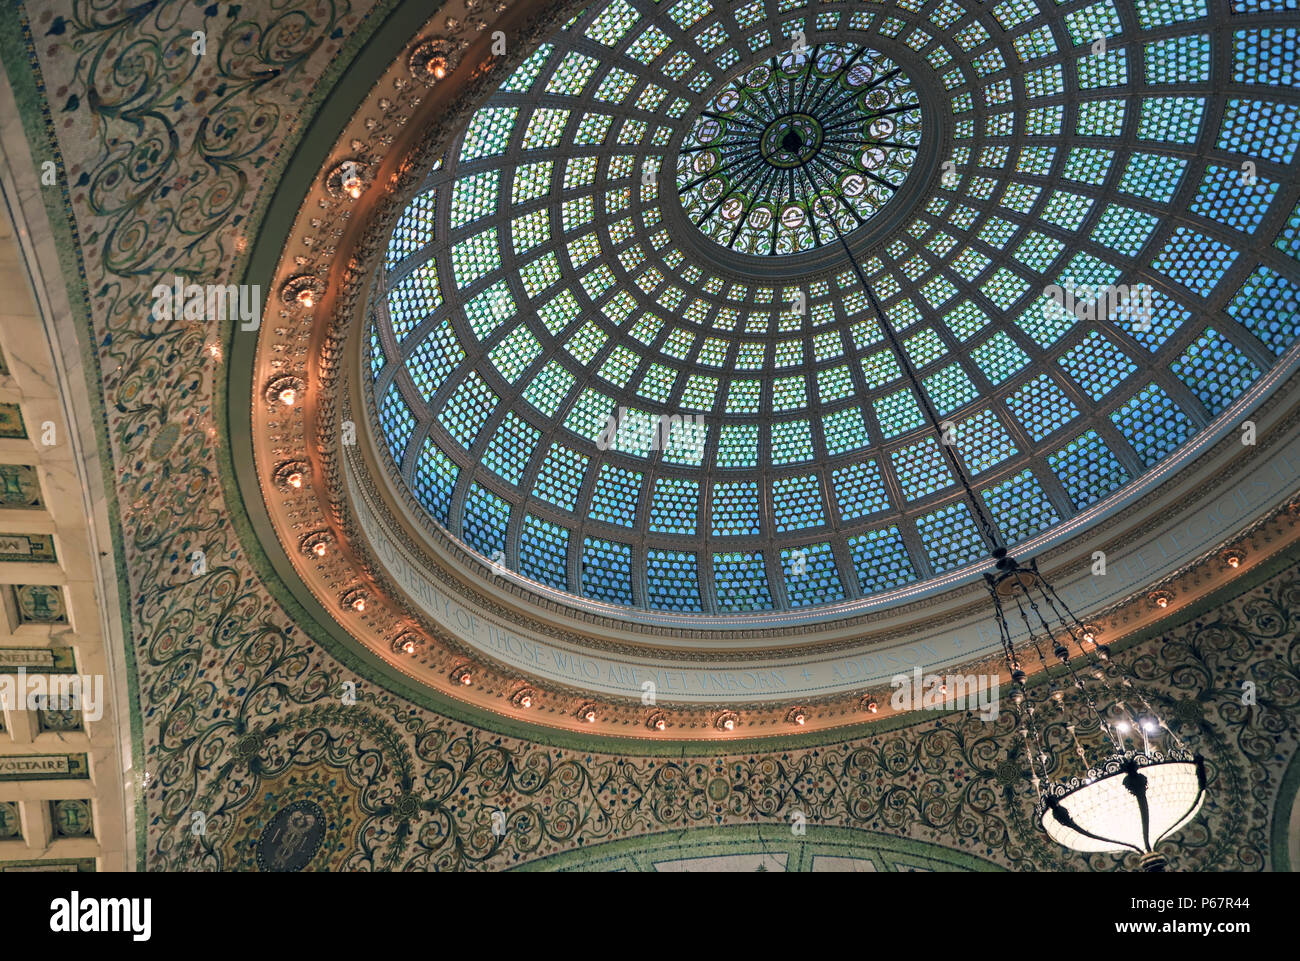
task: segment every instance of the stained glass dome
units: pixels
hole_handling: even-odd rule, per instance
[[[987,556],[967,504],[880,325],[892,327],[1006,541],[1021,544],[1153,480],[1162,462],[1210,431],[1294,343],[1300,292],[1295,29],[1240,20],[1212,21],[1205,0],[840,3],[613,0],[587,8],[538,46],[474,114],[392,232],[365,362],[389,468],[422,505],[421,523],[546,590],[627,608],[707,614],[805,610],[879,594],[958,570]],[[830,216],[844,216],[882,317],[825,230]],[[808,164],[837,205],[820,205],[779,174]],[[830,142],[839,129],[854,131],[850,153]],[[1096,299],[1101,290],[1143,291],[1117,302]],[[715,165],[697,173],[695,159],[712,151]]]
[[[780,256],[819,247],[861,227],[887,204],[912,169],[921,137],[919,100],[902,70],[882,55],[859,46],[831,43],[810,47],[797,39],[793,47],[732,79],[697,115],[677,156],[676,190],[688,218],[718,245],[745,253]]]

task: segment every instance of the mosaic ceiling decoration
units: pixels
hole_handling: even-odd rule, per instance
[[[670,611],[729,613],[804,608],[883,592],[982,560],[986,551],[939,444],[951,440],[1010,545],[1048,530],[1140,478],[1222,414],[1296,339],[1300,218],[1292,166],[1300,139],[1300,111],[1289,92],[1297,31],[1212,24],[1204,0],[1104,1],[1059,12],[1026,0],[979,6],[944,0],[907,21],[850,4],[613,0],[576,16],[529,57],[478,112],[398,223],[388,253],[386,311],[370,333],[369,365],[379,421],[395,466],[435,522],[474,550],[543,585],[599,601]],[[925,150],[938,151],[941,174],[906,222],[873,245],[863,267],[885,315],[877,319],[849,265],[774,285],[760,257],[748,272],[681,239],[696,228],[721,248],[796,252],[831,240],[823,208],[778,171],[812,167],[849,229],[877,208]],[[893,326],[950,436],[935,438],[879,324]],[[800,226],[755,232],[749,218],[792,200]],[[942,114],[951,139],[919,146],[919,116]]]
[[[863,225],[884,207],[911,171],[919,140],[920,103],[901,69],[882,56],[861,47],[829,43],[810,48],[803,43],[732,79],[697,115],[676,161],[676,190],[690,220],[720,246],[752,254],[783,255],[818,247]]]

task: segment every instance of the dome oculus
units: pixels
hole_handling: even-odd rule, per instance
[[[700,231],[722,247],[754,255],[787,255],[814,249],[845,235],[870,221],[889,201],[910,174],[920,143],[921,107],[904,71],[880,53],[852,43],[794,47],[740,74],[722,88],[696,116],[677,157],[676,190],[684,212]]]

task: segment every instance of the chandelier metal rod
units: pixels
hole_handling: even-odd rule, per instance
[[[882,310],[871,286],[839,227],[838,222],[832,217],[830,221],[874,313],[889,341],[894,354],[920,400],[930,424],[938,436],[940,448],[961,484],[980,527],[980,532],[994,556],[1000,557],[1006,553],[1006,547],[986,515],[974,491],[952,443],[945,443],[941,422],[906,353]],[[837,197],[837,204],[843,200]]]

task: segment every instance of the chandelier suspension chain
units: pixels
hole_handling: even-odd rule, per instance
[[[886,318],[862,269],[847,242],[835,217],[828,218],[845,253],[891,346],[911,385],[918,395],[932,427],[939,436],[939,446],[946,456],[963,488],[978,521],[981,532],[991,552],[1006,552],[1006,548],[985,514],[961,464],[953,444],[944,442],[944,432],[939,419],[913,367],[890,324]],[[841,201],[836,197],[837,208]]]

